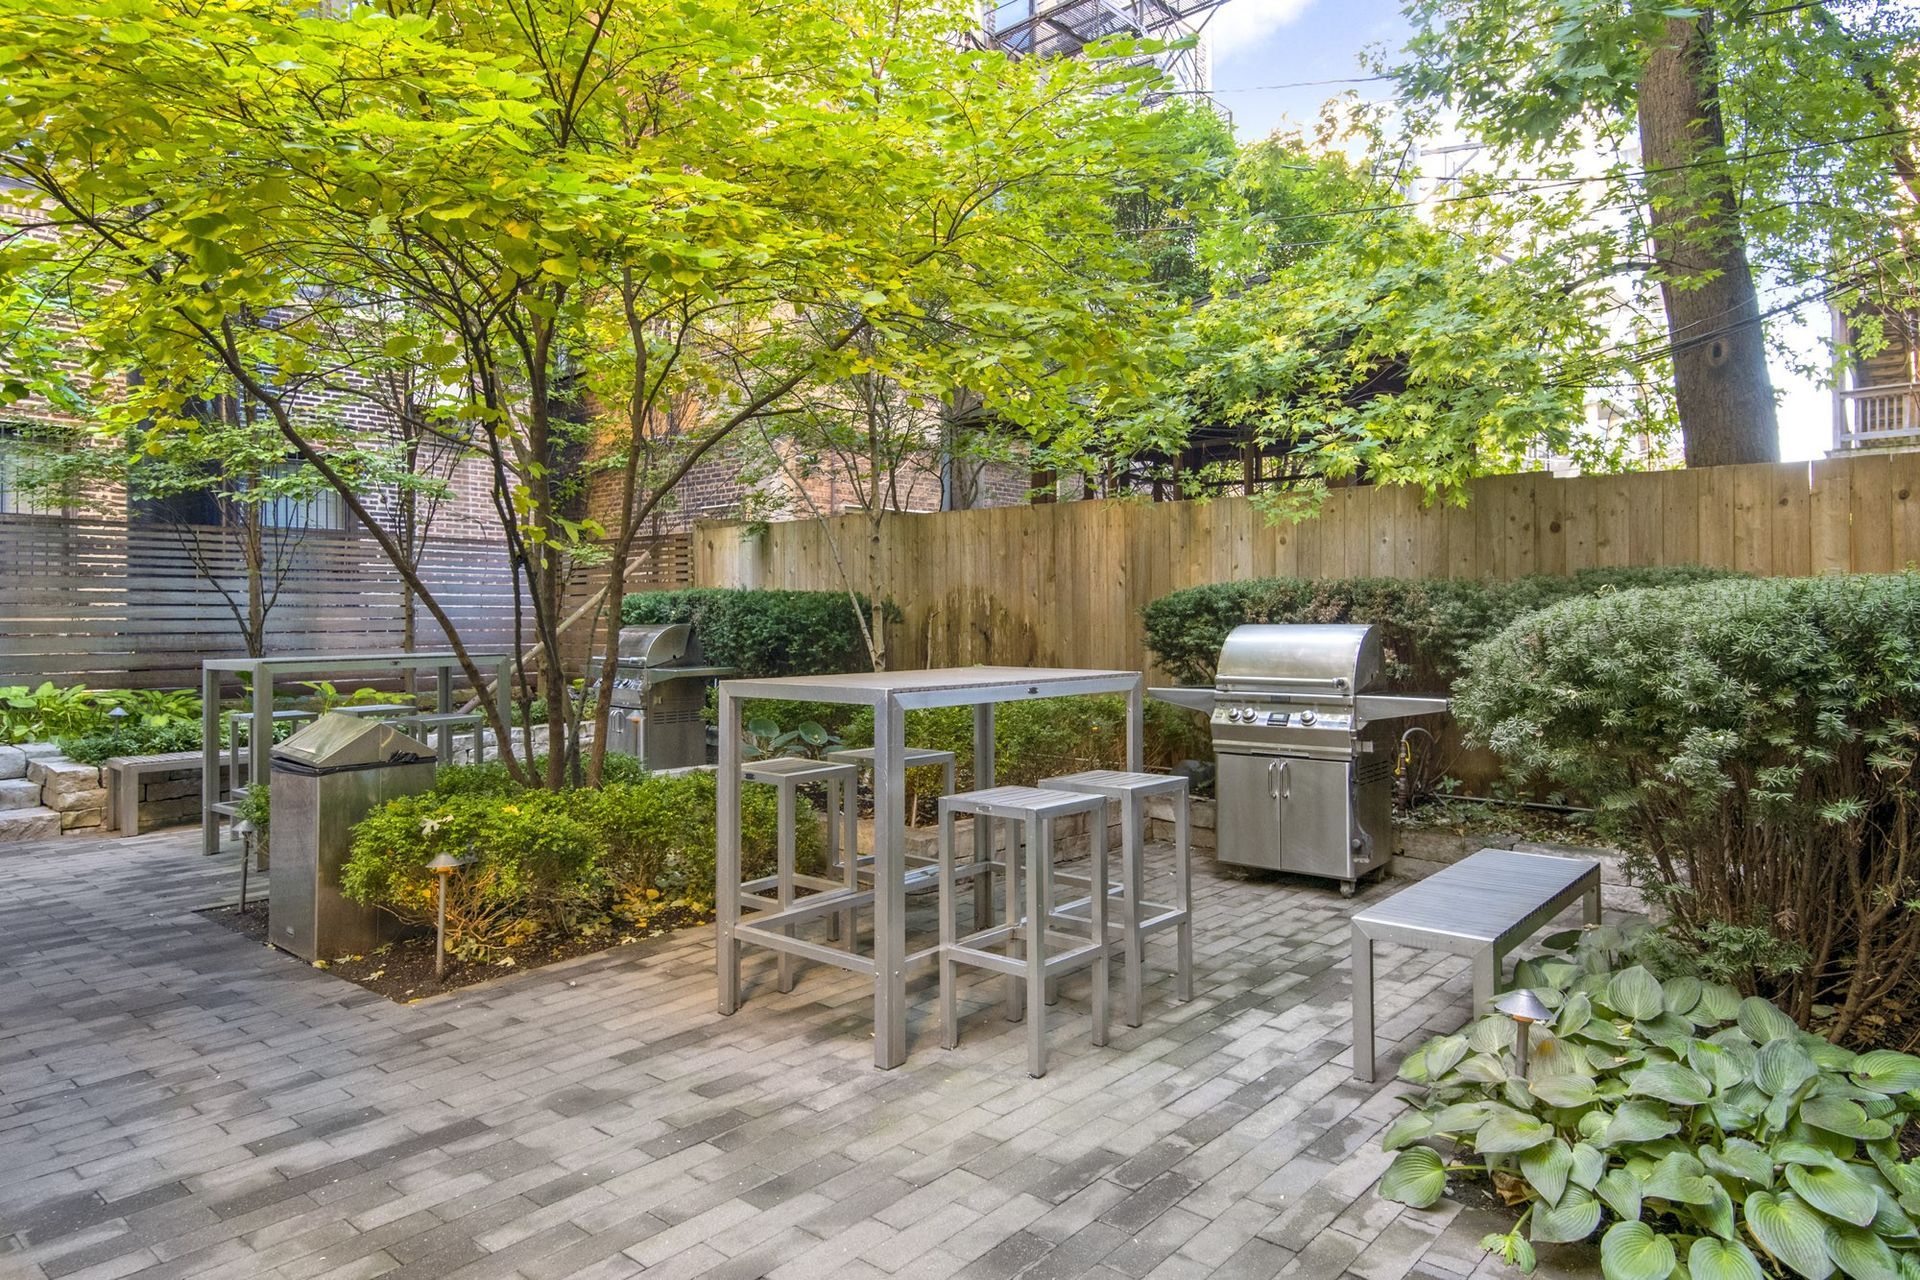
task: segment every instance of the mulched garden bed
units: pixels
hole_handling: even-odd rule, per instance
[[[645,929],[613,928],[582,938],[547,934],[510,949],[494,963],[467,963],[449,955],[444,980],[434,977],[434,938],[431,932],[403,937],[367,955],[341,957],[320,962],[313,966],[399,1003],[410,1003],[565,960],[609,950],[624,944],[711,922],[711,914],[675,909],[661,912]],[[267,910],[265,901],[253,901],[244,914],[235,906],[210,908],[198,913],[254,941],[267,945]],[[284,952],[276,952],[291,963],[306,963]]]

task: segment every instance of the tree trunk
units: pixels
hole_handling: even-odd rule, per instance
[[[1664,39],[1652,52],[1639,89],[1639,123],[1651,225],[1671,346],[1686,465],[1695,467],[1779,460],[1778,430],[1757,299],[1743,232],[1737,223],[1736,197],[1724,159],[1726,135],[1717,97],[1718,73],[1710,12],[1694,18],[1668,18]]]

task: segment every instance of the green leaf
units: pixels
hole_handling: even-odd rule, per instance
[[[1573,1159],[1571,1147],[1562,1139],[1556,1137],[1522,1153],[1519,1159],[1520,1172],[1536,1193],[1550,1205],[1558,1203],[1565,1192],[1572,1169]]]
[[[1637,1098],[1624,1104],[1615,1113],[1599,1141],[1601,1146],[1617,1146],[1650,1141],[1668,1136],[1680,1130],[1680,1123],[1668,1116],[1664,1104]]]
[[[1484,1099],[1452,1104],[1431,1114],[1432,1131],[1437,1134],[1450,1135],[1470,1133],[1478,1129],[1500,1104]]]
[[[1628,1077],[1629,1091],[1636,1095],[1653,1097],[1681,1105],[1692,1106],[1706,1103],[1711,1093],[1711,1087],[1707,1079],[1691,1069],[1675,1063],[1653,1063]]]
[[[1694,1012],[1722,1022],[1735,1018],[1739,1010],[1741,997],[1737,989],[1729,985],[1720,983],[1706,983]]]
[[[1843,1273],[1853,1280],[1900,1280],[1898,1265],[1887,1243],[1873,1232],[1861,1227],[1839,1224],[1829,1224],[1826,1242],[1828,1252]]]
[[[1603,1272],[1607,1280],[1667,1280],[1677,1261],[1672,1242],[1641,1221],[1623,1221],[1612,1226],[1602,1238],[1600,1249]]]
[[[1748,1196],[1743,1207],[1747,1227],[1769,1254],[1807,1280],[1823,1280],[1832,1273],[1833,1265],[1827,1249],[1827,1226],[1823,1218],[1791,1192],[1756,1191]]]
[[[1730,1138],[1721,1146],[1702,1145],[1698,1149],[1698,1154],[1706,1168],[1720,1175],[1731,1177],[1765,1188],[1774,1184],[1774,1163],[1764,1150],[1752,1142],[1738,1138]]]
[[[1790,1164],[1785,1169],[1786,1180],[1796,1193],[1814,1207],[1831,1216],[1860,1227],[1870,1225],[1878,1210],[1878,1201],[1872,1187],[1849,1167],[1824,1167]]]
[[[1799,1029],[1796,1023],[1776,1006],[1759,996],[1748,996],[1740,1002],[1736,1020],[1740,1028],[1757,1043],[1764,1045],[1776,1039],[1797,1037]]]
[[[1688,1254],[1688,1271],[1693,1280],[1764,1280],[1764,1271],[1759,1261],[1744,1243],[1701,1237],[1695,1240]]]
[[[1861,1087],[1889,1094],[1908,1092],[1920,1088],[1920,1059],[1912,1055],[1886,1050],[1872,1050],[1859,1055],[1855,1060],[1850,1071],[1851,1078]]]
[[[1689,1014],[1699,1003],[1705,986],[1699,978],[1689,975],[1680,975],[1663,981],[1663,998],[1666,1011],[1680,1015]]]
[[[1591,1104],[1596,1098],[1595,1080],[1582,1075],[1562,1074],[1537,1077],[1528,1080],[1528,1089],[1536,1097],[1550,1106],[1561,1108],[1571,1108]]]
[[[1780,1038],[1764,1043],[1755,1057],[1754,1081],[1761,1090],[1775,1098],[1792,1095],[1818,1074],[1818,1068],[1812,1059],[1794,1039]]]
[[[1686,1152],[1668,1152],[1643,1179],[1642,1194],[1647,1197],[1692,1205],[1706,1204],[1711,1200],[1713,1183],[1704,1176],[1704,1168],[1700,1161]]]
[[[1616,1168],[1607,1172],[1596,1185],[1595,1192],[1621,1220],[1637,1220],[1640,1216],[1642,1200],[1641,1182],[1639,1178],[1624,1168]]]
[[[1425,1066],[1429,1079],[1438,1081],[1454,1068],[1466,1055],[1468,1048],[1466,1038],[1459,1035],[1449,1035],[1437,1038],[1426,1045],[1424,1053]]]
[[[1446,1188],[1446,1172],[1440,1155],[1428,1147],[1412,1147],[1400,1152],[1382,1176],[1379,1185],[1379,1194],[1385,1198],[1417,1208],[1429,1208],[1442,1197]]]
[[[1508,1107],[1497,1107],[1471,1139],[1474,1150],[1488,1154],[1510,1153],[1527,1150],[1544,1142],[1553,1136],[1552,1128],[1533,1117]]]
[[[1585,1142],[1580,1142],[1573,1146],[1570,1179],[1573,1185],[1590,1190],[1594,1188],[1605,1171],[1607,1158],[1601,1151]]]
[[[1576,992],[1563,1003],[1556,1017],[1554,1025],[1556,1034],[1560,1036],[1571,1035],[1587,1026],[1592,1019],[1592,1007],[1590,998],[1583,993]]]
[[[1809,1099],[1801,1104],[1798,1115],[1805,1123],[1828,1132],[1857,1139],[1880,1140],[1892,1136],[1892,1127],[1884,1120],[1870,1119],[1858,1103],[1843,1098],[1824,1096]]]
[[[1607,1004],[1622,1015],[1640,1021],[1655,1018],[1665,1010],[1663,988],[1659,980],[1644,967],[1636,965],[1613,975],[1609,982],[1607,992]]]
[[[1570,1187],[1558,1204],[1536,1206],[1530,1225],[1530,1238],[1535,1243],[1569,1243],[1585,1239],[1598,1227],[1603,1216],[1601,1204],[1592,1195],[1577,1187]]]
[[[1411,1111],[1398,1116],[1386,1129],[1382,1138],[1382,1149],[1389,1151],[1398,1150],[1415,1141],[1429,1136],[1433,1129],[1432,1118],[1420,1112]]]

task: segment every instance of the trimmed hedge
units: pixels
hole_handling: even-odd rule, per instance
[[[1529,614],[1472,651],[1453,706],[1460,721],[1514,769],[1595,804],[1604,827],[1627,841],[1630,873],[1673,913],[1674,935],[1708,975],[1776,998],[1804,1025],[1824,1025],[1842,1043],[1882,1043],[1920,1019],[1920,789],[1920,574],[1718,581],[1572,600]]]
[[[626,596],[621,607],[623,626],[692,622],[708,664],[736,667],[743,678],[869,671],[871,661],[859,618],[871,615],[869,599],[841,592],[697,588],[688,590],[638,593]]]
[[[1571,575],[1535,575],[1507,581],[1367,578],[1318,581],[1294,578],[1257,579],[1206,585],[1173,592],[1143,608],[1147,646],[1163,669],[1184,684],[1211,684],[1220,647],[1231,628],[1248,623],[1370,623],[1381,624],[1391,683],[1399,687],[1444,690],[1461,675],[1468,650],[1522,615],[1565,599],[1627,589],[1689,584],[1731,576],[1723,572],[1692,567],[1588,570]]]

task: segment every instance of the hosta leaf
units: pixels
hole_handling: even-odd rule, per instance
[[[1419,1112],[1407,1112],[1397,1117],[1385,1130],[1382,1140],[1383,1150],[1395,1151],[1431,1134],[1433,1129],[1431,1117]]]
[[[1692,1040],[1687,1047],[1688,1063],[1695,1071],[1708,1078],[1716,1090],[1727,1090],[1745,1081],[1748,1069],[1733,1055],[1723,1048],[1700,1040]]]
[[[1550,1205],[1559,1203],[1566,1189],[1573,1164],[1572,1148],[1562,1139],[1555,1137],[1522,1153],[1519,1159],[1520,1172],[1536,1193]]]
[[[1378,1190],[1382,1197],[1417,1208],[1427,1208],[1439,1201],[1446,1188],[1446,1174],[1443,1162],[1439,1154],[1427,1147],[1412,1147],[1398,1153],[1381,1178]]]
[[[1841,1224],[1829,1224],[1826,1244],[1829,1253],[1842,1272],[1853,1280],[1900,1280],[1898,1265],[1892,1251],[1884,1241],[1869,1229]]]
[[[1535,1096],[1550,1106],[1564,1108],[1584,1106],[1596,1099],[1595,1081],[1583,1075],[1561,1074],[1529,1079],[1528,1089]]]
[[[1702,1205],[1710,1202],[1715,1184],[1703,1176],[1704,1168],[1699,1160],[1684,1152],[1671,1152],[1660,1159],[1643,1181],[1642,1192],[1644,1196],[1692,1205]]]
[[[1811,1058],[1797,1042],[1783,1038],[1764,1043],[1755,1057],[1754,1082],[1765,1093],[1774,1098],[1792,1095],[1817,1075],[1818,1068]]]
[[[1665,1009],[1663,989],[1659,979],[1643,967],[1636,965],[1613,974],[1607,986],[1607,1004],[1621,1015],[1638,1021],[1649,1020],[1659,1016]]]
[[[1661,1062],[1648,1065],[1628,1077],[1629,1089],[1633,1094],[1657,1098],[1681,1105],[1693,1106],[1706,1103],[1712,1089],[1706,1078],[1689,1068],[1678,1064]]]
[[[1644,1223],[1637,1221],[1623,1221],[1613,1225],[1602,1238],[1600,1249],[1603,1272],[1607,1280],[1666,1280],[1675,1267],[1676,1255],[1671,1242]]]
[[[1741,996],[1737,989],[1722,983],[1704,983],[1699,1001],[1695,1008],[1697,1012],[1722,1022],[1734,1019],[1739,1011]]]
[[[1508,1074],[1502,1061],[1491,1054],[1475,1053],[1464,1059],[1455,1070],[1459,1078],[1483,1084],[1498,1084],[1507,1080]]]
[[[1732,1177],[1763,1188],[1771,1187],[1774,1180],[1774,1167],[1772,1159],[1762,1148],[1744,1139],[1731,1138],[1722,1146],[1701,1145],[1698,1154],[1706,1168],[1720,1175]]]
[[[1623,1104],[1615,1113],[1603,1135],[1601,1145],[1612,1146],[1650,1141],[1671,1135],[1679,1130],[1679,1122],[1669,1117],[1663,1104],[1645,1099],[1637,1099]]]
[[[1758,996],[1748,996],[1740,1002],[1736,1018],[1739,1027],[1756,1042],[1763,1045],[1776,1039],[1797,1037],[1799,1029],[1790,1017],[1770,1002]]]
[[[1835,1154],[1823,1146],[1801,1141],[1781,1141],[1772,1146],[1769,1154],[1776,1164],[1787,1165],[1806,1165],[1816,1167],[1838,1167],[1842,1162]]]
[[[1796,1193],[1811,1205],[1832,1217],[1863,1228],[1871,1223],[1878,1210],[1878,1201],[1873,1188],[1848,1167],[1820,1167],[1792,1164],[1785,1168],[1786,1180]]]
[[[1763,1268],[1750,1249],[1741,1242],[1701,1237],[1694,1241],[1687,1258],[1688,1271],[1693,1280],[1764,1280]]]
[[[1515,1040],[1514,1032],[1515,1026],[1512,1020],[1502,1015],[1495,1014],[1482,1018],[1468,1029],[1467,1042],[1470,1050],[1477,1053],[1494,1054],[1508,1052],[1513,1048]]]
[[[1568,998],[1561,1007],[1554,1023],[1556,1034],[1563,1036],[1571,1035],[1585,1028],[1592,1020],[1592,1007],[1590,998],[1582,993],[1575,993]]]
[[[1473,1147],[1479,1152],[1493,1154],[1525,1151],[1546,1141],[1552,1136],[1551,1128],[1533,1117],[1506,1107],[1499,1107],[1491,1114],[1471,1139]]]
[[[1577,1187],[1571,1187],[1557,1204],[1536,1206],[1531,1222],[1530,1237],[1534,1243],[1569,1243],[1585,1239],[1599,1226],[1602,1216],[1602,1206],[1592,1195]]]
[[[1666,980],[1663,984],[1663,996],[1666,1012],[1684,1016],[1697,1006],[1701,998],[1704,986],[1699,978],[1689,975],[1682,975]]]
[[[1769,1254],[1807,1280],[1823,1280],[1832,1273],[1833,1266],[1826,1244],[1827,1227],[1824,1219],[1792,1193],[1757,1191],[1748,1196],[1743,1207],[1746,1226]]]
[[[1637,1220],[1640,1215],[1642,1196],[1640,1179],[1626,1169],[1616,1168],[1607,1172],[1596,1185],[1595,1193],[1621,1220]]]
[[[1902,1093],[1920,1088],[1920,1057],[1886,1050],[1873,1050],[1857,1056],[1849,1072],[1853,1081],[1862,1087],[1889,1094]]]
[[[1734,1203],[1729,1193],[1719,1182],[1709,1179],[1710,1197],[1706,1203],[1695,1207],[1695,1216],[1715,1234],[1726,1241],[1738,1238]]]
[[[1808,1124],[1828,1132],[1857,1139],[1878,1140],[1891,1136],[1892,1128],[1886,1121],[1870,1119],[1859,1104],[1842,1098],[1830,1097],[1816,1097],[1801,1103],[1799,1117]]]
[[[1438,1081],[1453,1069],[1467,1054],[1468,1048],[1466,1038],[1458,1035],[1448,1035],[1436,1039],[1428,1043],[1423,1054],[1426,1071],[1430,1079]]]
[[[1431,1116],[1432,1131],[1437,1134],[1452,1135],[1472,1132],[1478,1129],[1499,1104],[1486,1100],[1476,1100],[1471,1102],[1456,1103],[1442,1108]]]
[[[1876,1186],[1875,1191],[1880,1206],[1869,1228],[1884,1239],[1912,1240],[1916,1235],[1916,1229],[1912,1220],[1897,1202],[1890,1191]]]
[[[1606,1158],[1603,1152],[1585,1142],[1575,1143],[1572,1149],[1572,1167],[1569,1178],[1573,1185],[1589,1190],[1593,1189],[1605,1171]]]

